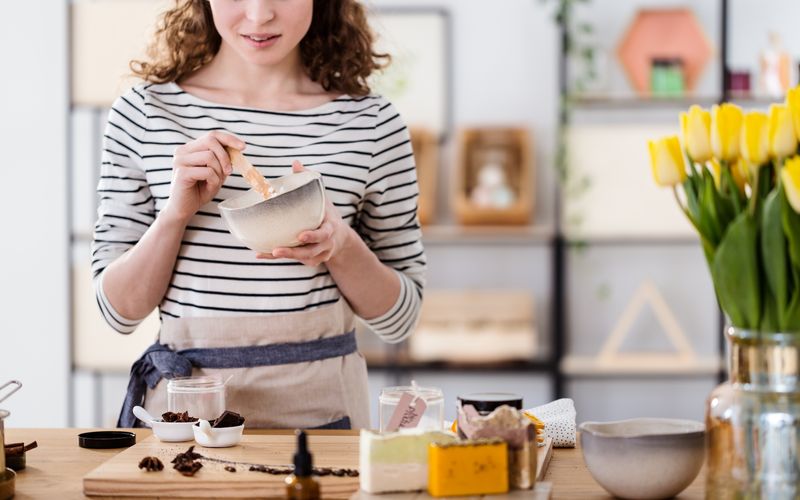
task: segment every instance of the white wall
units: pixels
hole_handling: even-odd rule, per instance
[[[66,48],[67,1],[45,0],[34,2],[15,2],[4,5],[4,13],[0,18],[0,43],[3,65],[0,81],[0,142],[2,146],[2,196],[3,232],[0,250],[0,383],[13,378],[23,381],[24,388],[1,406],[11,411],[9,425],[16,427],[57,426],[67,424],[69,384],[69,357],[67,293],[66,138],[67,109]]]

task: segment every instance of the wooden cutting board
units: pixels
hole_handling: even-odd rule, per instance
[[[187,450],[193,443],[162,443],[154,435],[113,457],[85,476],[83,480],[84,494],[92,496],[126,497],[135,496],[195,498],[283,497],[285,493],[284,476],[272,475],[261,472],[249,471],[247,466],[236,466],[237,472],[224,471],[225,464],[203,461],[203,468],[192,477],[185,477],[173,469],[171,462],[176,455]],[[196,444],[194,451],[209,458],[268,465],[291,465],[296,443],[295,435],[283,434],[245,435],[240,445],[229,448],[205,448]],[[319,467],[358,468],[358,433],[331,435],[309,435],[309,447],[314,456],[314,465]],[[359,489],[359,477],[340,477],[327,476],[318,478],[324,498],[348,498]],[[165,465],[164,471],[147,472],[138,468],[139,461],[146,456],[157,456]]]
[[[228,498],[262,497],[281,497],[285,494],[284,477],[248,470],[249,466],[237,465],[235,473],[224,470],[225,464],[202,460],[203,468],[192,477],[185,477],[173,469],[171,462],[176,455],[187,450],[193,443],[162,443],[154,435],[111,458],[85,476],[83,480],[84,493],[89,496],[118,497]],[[295,435],[287,433],[277,434],[245,435],[240,445],[229,448],[205,448],[196,444],[194,451],[209,458],[265,465],[289,465],[295,449]],[[309,434],[309,446],[314,456],[314,466],[358,469],[359,439],[357,433],[338,433],[327,435]],[[367,498],[358,496],[359,482],[358,477],[342,477],[326,476],[317,478],[324,498]],[[552,440],[548,439],[545,446],[538,448],[538,481],[543,478],[552,455]],[[157,456],[165,465],[164,471],[147,472],[138,468],[139,461],[146,456]]]

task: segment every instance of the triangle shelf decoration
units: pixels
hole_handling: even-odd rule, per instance
[[[566,374],[581,375],[668,374],[691,375],[696,374],[715,374],[721,367],[720,359],[713,357],[699,357],[692,347],[669,305],[654,284],[649,280],[645,280],[636,291],[616,323],[597,356],[566,356],[562,361],[561,368]],[[636,319],[646,307],[651,308],[662,330],[673,347],[674,352],[618,352],[624,341],[631,333],[631,329]]]

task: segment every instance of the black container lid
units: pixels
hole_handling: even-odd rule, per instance
[[[125,431],[94,431],[79,434],[78,437],[79,446],[83,448],[98,449],[106,449],[123,448],[133,446],[136,442],[136,433]]]
[[[471,405],[480,413],[488,413],[503,405],[507,405],[519,410],[523,409],[523,400],[521,396],[511,393],[487,392],[485,393],[475,393],[459,396],[458,399],[460,406]]]

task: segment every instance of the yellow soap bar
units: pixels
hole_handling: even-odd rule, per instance
[[[428,462],[429,471],[428,492],[433,497],[506,493],[509,489],[508,470],[508,446],[503,440],[478,440],[476,441],[464,441],[445,444],[431,443],[428,449]]]

